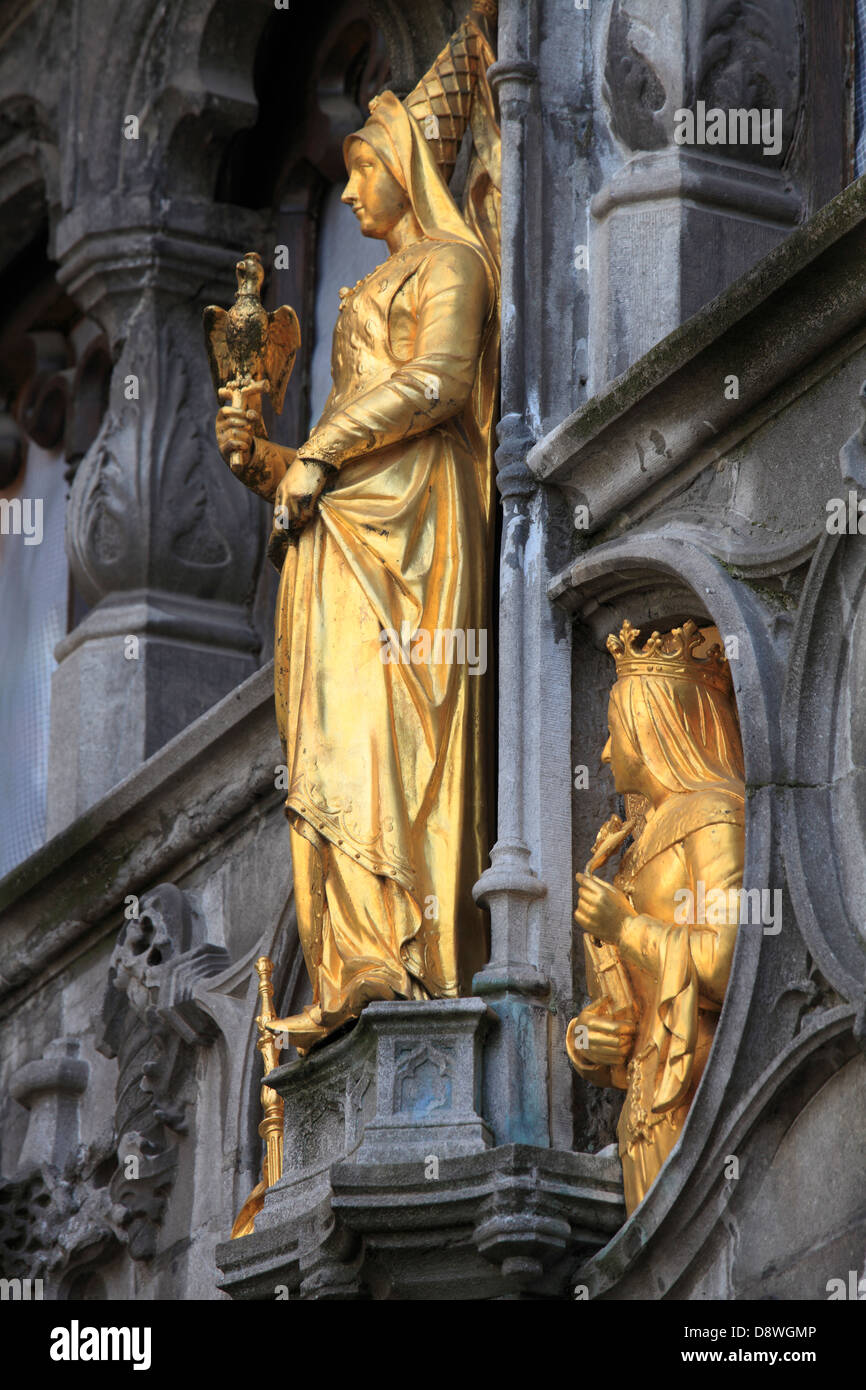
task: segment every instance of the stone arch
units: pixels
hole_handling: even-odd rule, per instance
[[[427,69],[462,20],[469,7],[468,3],[450,3],[446,0],[426,0],[426,3],[408,6],[401,0],[369,0],[370,13],[384,33],[392,68],[392,87],[398,96],[405,97],[423,72]]]
[[[863,916],[866,870],[866,721],[862,694],[866,678],[866,558],[859,535],[840,538],[825,535],[815,553],[792,637],[782,712],[788,780],[783,807],[783,850],[800,930],[825,976],[842,995],[853,1002],[862,1001],[866,979],[866,933]]]
[[[255,127],[259,110],[254,78],[257,56],[272,21],[280,17],[269,0],[253,0],[242,7],[230,0],[213,0],[201,16],[189,66],[193,75],[176,73],[159,98],[162,117],[165,122],[165,179],[167,191],[186,196],[213,197],[226,153],[237,133]]]
[[[250,113],[221,141],[218,161],[209,160],[213,178],[206,195],[220,204],[257,209],[263,226],[260,250],[268,270],[264,299],[270,308],[290,302],[301,316],[302,345],[280,420],[272,418],[266,405],[265,414],[270,437],[281,443],[295,444],[308,427],[314,313],[323,205],[330,189],[344,178],[342,147],[344,136],[364,122],[371,97],[387,81],[388,61],[381,35],[369,15],[365,0],[344,0],[326,11],[307,7],[298,15],[272,9],[259,29],[254,53],[246,52],[247,71],[237,85],[247,82],[251,94]],[[172,156],[179,158],[184,140],[201,137],[204,128],[198,118],[178,125]],[[285,246],[288,254],[282,267],[273,264],[275,245]],[[201,73],[209,73],[207,52],[200,62]],[[224,70],[218,79],[227,86]],[[170,176],[177,180],[179,165]]]
[[[368,102],[388,76],[388,65],[383,52],[368,59],[365,50],[383,47],[381,37],[368,15],[365,0],[346,0],[326,12],[309,10],[287,22],[285,12],[271,10],[249,63],[247,80],[254,91],[255,119],[237,127],[225,150],[215,186],[216,199],[250,207],[272,207],[307,182],[341,179],[343,175],[342,138],[366,118]]]
[[[860,1269],[863,1244],[862,1173],[840,1174],[844,1191],[836,1195],[837,1205],[853,1207],[834,1227],[833,1216],[805,1224],[812,1241],[798,1251],[797,1224],[788,1220],[785,1185],[795,1179],[789,1160],[796,1155],[796,1129],[805,1122],[815,1131],[808,1151],[811,1160],[821,1142],[832,1148],[837,1136],[827,1119],[838,1119],[846,1104],[861,1107],[866,1065],[851,1029],[852,1010],[846,1006],[826,1010],[811,1027],[802,1029],[768,1066],[714,1134],[703,1163],[701,1177],[651,1230],[631,1218],[599,1255],[587,1263],[575,1276],[587,1285],[590,1297],[643,1298],[803,1299],[804,1275],[813,1277],[813,1299],[826,1298],[825,1275],[848,1272],[843,1254],[841,1271],[829,1266],[816,1278],[815,1256],[836,1246],[854,1246]],[[726,1159],[739,1155],[740,1175],[726,1174]],[[862,1164],[862,1152],[853,1129],[848,1140],[855,1143],[854,1158]],[[759,1236],[772,1226],[772,1247],[766,1250]],[[819,1162],[813,1165],[821,1177],[826,1175]]]

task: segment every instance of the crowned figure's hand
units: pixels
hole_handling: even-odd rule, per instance
[[[569,1028],[573,1034],[582,1028],[586,1028],[586,1041],[580,1048],[580,1056],[592,1065],[610,1067],[624,1066],[628,1062],[633,1048],[637,1027],[635,1019],[611,1017],[609,1006],[603,1001],[593,1001],[582,1010]]]
[[[594,937],[616,945],[624,922],[635,914],[632,904],[623,892],[594,874],[576,874],[580,890],[575,919],[580,927]]]

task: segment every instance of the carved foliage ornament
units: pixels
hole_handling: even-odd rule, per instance
[[[774,166],[784,162],[796,126],[802,87],[802,17],[799,4],[781,0],[701,0],[684,8],[686,31],[683,45],[672,49],[664,4],[647,7],[638,0],[615,0],[609,20],[603,94],[609,107],[611,131],[631,151],[657,150],[672,145],[676,111],[703,102],[708,110],[781,112],[782,138],[779,152],[765,157],[762,144],[739,144],[733,149],[713,147],[714,154]],[[685,53],[685,70],[671,62],[671,52]],[[670,22],[679,24],[684,10],[677,1]]]
[[[196,982],[223,970],[229,964],[226,949],[206,942],[204,922],[187,896],[172,884],[163,884],[142,899],[139,916],[126,923],[113,952],[103,1010],[98,1049],[118,1061],[115,1125],[118,1163],[110,1183],[111,1196],[121,1210],[132,1258],[147,1259],[154,1253],[157,1231],[174,1179],[177,1156],[177,1137],[186,1130],[186,1112],[195,1095],[194,1079],[195,1047],[209,1045],[217,1034],[213,1021],[195,1000]]]
[[[243,603],[252,592],[261,542],[253,498],[238,497],[230,480],[205,465],[207,443],[199,423],[191,375],[185,361],[183,325],[162,317],[159,303],[147,304],[147,297],[129,325],[128,339],[113,378],[111,404],[96,439],[79,466],[70,496],[67,518],[67,545],[76,581],[89,603],[115,591],[153,587],[209,599]]]

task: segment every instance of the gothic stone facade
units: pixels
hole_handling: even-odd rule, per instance
[[[273,586],[264,561],[267,509],[237,488],[215,453],[200,306],[229,300],[237,253],[286,246],[288,264],[271,278],[272,300],[296,305],[308,345],[345,279],[323,212],[340,178],[340,144],[384,79],[405,95],[464,12],[443,0],[341,0],[311,8],[226,0],[0,3],[0,486],[8,499],[47,483],[65,536],[68,570],[35,545],[26,593],[53,593],[61,619],[48,714],[28,733],[9,716],[0,734],[9,755],[44,761],[20,795],[39,825],[0,883],[1,1274],[44,1278],[48,1298],[535,1297],[826,1299],[829,1280],[863,1273],[866,1100],[863,903],[866,898],[866,555],[856,508],[866,489],[866,185],[853,180],[852,5],[818,0],[501,0],[495,82],[502,114],[504,266],[497,656],[499,691],[498,831],[478,893],[491,912],[492,957],[464,1001],[372,1006],[350,1036],[274,1076],[286,1103],[286,1169],[249,1238],[228,1241],[232,1219],[260,1174],[255,957],[272,956],[281,1013],[307,998],[296,934],[269,660]],[[729,643],[743,734],[748,794],[745,887],[770,895],[773,920],[743,924],[713,1054],[678,1147],[644,1204],[626,1221],[613,1137],[617,1097],[588,1088],[568,1067],[563,1031],[585,999],[581,947],[573,943],[574,876],[611,804],[611,784],[597,771],[611,674],[603,639],[625,619],[662,630],[689,616],[715,624]],[[771,146],[678,144],[675,113],[698,105],[780,113]],[[3,621],[27,634],[28,606],[15,606],[23,537],[2,536]],[[287,443],[303,437],[316,375],[309,348],[284,419]],[[847,524],[827,527],[834,498]]]

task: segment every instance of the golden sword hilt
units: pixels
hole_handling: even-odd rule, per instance
[[[622,823],[617,816],[612,816],[600,830],[595,843],[591,857],[586,866],[585,873],[592,874],[606,863],[630,835],[634,827],[634,821],[630,819]]]
[[[218,389],[218,399],[231,405],[233,409],[243,411],[247,410],[247,397],[252,396],[259,396],[270,391],[270,383],[265,380],[242,380],[234,379]],[[241,469],[243,462],[241,451],[233,451],[230,456],[229,465],[232,471],[236,472]],[[267,960],[263,956],[260,960]]]
[[[621,1021],[637,1022],[638,1011],[630,981],[618,949],[585,932],[584,941],[586,954],[592,965],[610,1017]],[[634,828],[634,820],[623,822],[615,815],[600,830],[585,870],[586,874],[593,874],[609,860],[623,844]],[[614,1084],[622,1088],[627,1085],[627,1066],[615,1063],[611,1068],[611,1078]]]
[[[258,1131],[266,1146],[266,1168],[264,1176],[268,1186],[273,1185],[282,1175],[284,1107],[282,1099],[271,1087],[261,1084],[261,1101],[263,1109],[263,1118],[258,1127]],[[259,981],[259,1014],[256,1020],[259,1032],[257,1047],[262,1054],[265,1076],[278,1065],[280,1048],[276,1037],[265,1028],[264,1024],[274,1018],[274,1007],[272,977],[274,966],[268,957],[262,956],[257,959],[255,966]]]

